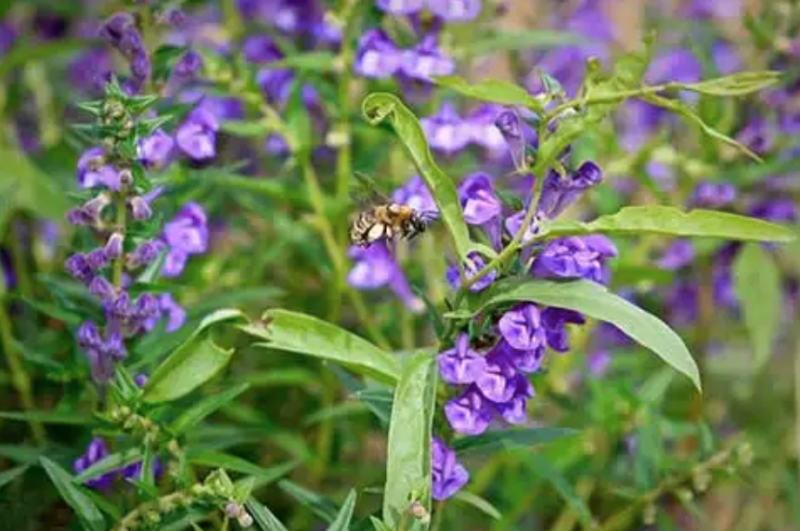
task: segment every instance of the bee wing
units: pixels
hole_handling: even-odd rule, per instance
[[[388,198],[378,190],[377,186],[374,179],[368,175],[357,171],[354,174],[355,179],[350,191],[350,195],[353,202],[359,208],[366,209],[378,204],[385,204],[389,202]]]

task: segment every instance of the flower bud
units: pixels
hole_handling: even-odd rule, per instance
[[[119,171],[119,179],[121,187],[128,187],[133,185],[134,181],[132,173],[129,168],[124,168]]]
[[[253,524],[253,518],[244,510],[242,510],[237,519],[238,523],[243,528],[250,528]]]
[[[84,210],[80,208],[75,208],[70,210],[67,214],[66,218],[68,222],[72,225],[77,226],[90,226],[95,222],[92,218],[86,214]]]
[[[101,276],[96,276],[91,282],[89,288],[91,293],[96,297],[102,301],[109,301],[114,299],[116,294],[116,289],[107,279]]]
[[[238,518],[238,517],[242,510],[238,504],[234,502],[229,502],[226,506],[225,511],[226,515],[230,518]]]
[[[122,233],[118,232],[112,233],[103,249],[105,259],[110,261],[122,258],[124,237]]]
[[[150,219],[152,216],[152,210],[142,196],[136,196],[129,199],[128,203],[130,207],[133,218],[138,221],[144,221]]]
[[[423,524],[429,524],[431,517],[429,511],[419,502],[413,502],[409,509],[413,517],[417,519]]]

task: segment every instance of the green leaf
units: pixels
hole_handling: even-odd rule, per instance
[[[547,480],[573,510],[583,524],[591,528],[597,526],[593,521],[592,514],[585,502],[578,494],[564,475],[543,456],[532,452],[524,462],[530,466],[535,476]]]
[[[280,60],[260,65],[259,68],[266,69],[278,69],[289,68],[300,71],[317,72],[328,72],[334,70],[336,62],[336,55],[329,51],[310,51],[290,55]]]
[[[444,76],[434,78],[434,82],[438,85],[455,91],[470,98],[506,105],[527,107],[537,113],[543,112],[542,104],[529,93],[526,89],[508,81],[490,79],[471,84],[459,76]]]
[[[689,84],[679,83],[674,84],[683,90],[687,90],[713,96],[739,96],[748,94],[762,90],[771,86],[779,82],[784,73],[776,71],[755,71],[753,72],[741,72],[727,76],[722,77]]]
[[[467,491],[461,490],[454,496],[454,500],[458,500],[474,507],[495,520],[502,520],[502,515],[490,502],[483,498]]]
[[[559,118],[558,126],[555,132],[547,137],[541,144],[533,174],[541,177],[552,162],[556,160],[560,153],[587,130],[601,122],[605,117],[627,98],[626,93],[640,88],[642,80],[650,61],[653,39],[647,38],[641,50],[632,51],[621,56],[616,63],[613,75],[607,78],[601,77],[599,70],[599,62],[592,62],[588,64],[586,78],[584,82],[585,94],[582,100],[587,101],[585,112]]]
[[[296,466],[296,462],[292,462],[268,468],[264,468],[239,457],[221,452],[206,451],[204,452],[189,452],[187,459],[190,462],[195,464],[209,467],[220,468],[249,475],[261,480],[265,478],[271,481],[276,480]]]
[[[70,206],[66,195],[54,182],[50,177],[39,170],[22,152],[6,146],[0,148],[0,159],[2,163],[0,170],[0,231],[5,224],[7,216],[19,209],[31,212],[42,218],[51,219],[62,219]]]
[[[82,426],[92,426],[98,424],[98,421],[90,415],[71,412],[47,411],[30,411],[28,412],[0,412],[0,418],[28,422],[39,422],[43,423]]]
[[[81,520],[85,527],[92,531],[103,531],[107,528],[102,514],[92,501],[82,490],[82,488],[75,484],[72,476],[57,464],[46,457],[42,455],[40,462],[61,496],[67,504],[71,506]]]
[[[698,368],[682,339],[665,323],[653,315],[610,292],[602,285],[585,280],[562,282],[532,280],[521,283],[517,282],[500,282],[489,293],[488,298],[482,306],[472,313],[477,313],[492,305],[520,301],[527,301],[549,306],[570,309],[584,314],[592,318],[608,322],[614,325],[627,335],[649,349],[678,371],[690,378],[699,392],[702,390]]]
[[[28,468],[28,465],[22,465],[0,472],[0,490],[8,484],[12,482],[17,478],[23,475]]]
[[[432,421],[436,403],[437,368],[434,357],[427,353],[418,353],[407,359],[395,391],[388,438],[386,483],[383,504],[383,519],[392,528],[396,528],[412,502],[419,502],[430,512],[431,454]]]
[[[279,484],[280,488],[314,513],[325,522],[332,523],[335,519],[337,515],[338,509],[332,501],[325,497],[309,490],[289,480],[282,480]]]
[[[252,497],[246,502],[247,510],[261,530],[266,531],[288,531],[284,525],[280,522],[268,508],[262,505],[253,498]]]
[[[524,31],[500,31],[488,37],[476,36],[479,37],[459,45],[457,52],[463,56],[476,56],[501,52],[519,51],[532,49],[541,50],[576,44],[591,42],[584,37],[576,34],[560,31],[537,29]]]
[[[229,133],[235,136],[246,137],[253,137],[262,138],[275,129],[265,120],[240,121],[236,120],[226,120],[221,123],[220,127],[224,132]]]
[[[352,518],[356,502],[357,495],[355,490],[351,489],[344,504],[341,508],[335,519],[327,529],[327,531],[349,531],[350,522]]]
[[[757,244],[748,244],[738,254],[733,265],[733,278],[736,293],[740,301],[740,306],[744,315],[744,321],[752,343],[754,353],[753,364],[757,371],[769,360],[777,334],[781,325],[783,298],[780,272],[772,256]]]
[[[363,100],[362,111],[365,118],[373,125],[377,125],[386,120],[390,122],[403,144],[406,151],[430,190],[438,207],[440,215],[452,238],[459,258],[463,261],[471,250],[475,250],[486,256],[493,257],[497,254],[488,247],[471,241],[461,205],[454,183],[436,164],[431,153],[424,133],[415,115],[396,96],[386,93],[372,93]]]
[[[123,452],[115,453],[107,456],[102,459],[83,471],[74,478],[76,482],[82,483],[131,464],[142,460],[142,452],[137,448],[133,448]]]
[[[392,384],[397,381],[399,372],[397,361],[388,353],[364,339],[343,329],[319,319],[305,314],[277,309],[265,312],[262,318],[263,324],[255,324],[240,327],[244,332],[264,340],[256,345],[315,357],[339,363],[358,373],[367,374],[386,383]]]
[[[578,434],[577,430],[564,428],[542,427],[540,428],[515,428],[488,432],[474,437],[464,437],[454,441],[453,448],[460,455],[478,452],[495,452],[502,449],[519,445],[528,446],[546,443]]]
[[[746,146],[741,143],[708,125],[687,105],[680,100],[664,98],[655,94],[648,94],[643,96],[644,100],[652,104],[663,108],[682,116],[699,127],[707,135],[735,148],[752,159],[758,162],[762,162],[761,158]]]
[[[386,524],[382,521],[372,516],[370,516],[370,520],[374,527],[375,531],[392,531],[392,529]]]
[[[143,398],[145,402],[154,403],[174,400],[187,394],[207,381],[223,369],[230,359],[233,352],[222,350],[206,337],[212,327],[231,321],[247,321],[246,317],[241,311],[233,309],[221,309],[209,315],[202,321],[189,339],[174,350],[170,356],[153,372],[144,388]]]
[[[789,242],[796,237],[791,230],[785,227],[759,219],[723,212],[699,209],[685,212],[673,207],[656,205],[626,207],[612,215],[602,216],[590,222],[583,222],[572,220],[555,221],[544,226],[540,237],[557,237],[598,233],[627,235],[652,234],[685,237],[708,237],[747,241]]]
[[[198,403],[182,412],[176,420],[171,423],[170,428],[175,435],[180,435],[193,427],[220,408],[237,397],[249,388],[249,384],[244,383],[236,386],[221,393],[204,398]]]
[[[59,56],[67,54],[84,49],[92,45],[92,41],[87,39],[57,39],[49,42],[43,42],[33,45],[32,43],[16,46],[4,56],[0,62],[0,78],[6,78],[9,73],[22,67],[27,63],[32,62],[46,60],[51,60]]]

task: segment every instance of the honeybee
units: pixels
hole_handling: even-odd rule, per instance
[[[368,178],[360,174],[355,174],[361,182],[361,194],[354,197],[356,202],[366,206],[366,208],[353,216],[350,227],[350,239],[352,244],[361,247],[368,247],[381,239],[389,241],[399,238],[410,240],[414,238],[425,231],[430,223],[436,218],[436,213],[418,211],[412,207],[394,202],[378,193]]]

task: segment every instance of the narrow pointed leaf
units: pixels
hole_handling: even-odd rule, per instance
[[[432,421],[436,402],[435,394],[437,378],[437,369],[434,356],[427,353],[418,353],[407,359],[402,374],[395,391],[389,431],[386,481],[383,505],[383,518],[390,528],[396,528],[412,502],[419,502],[430,512],[431,454]]]
[[[741,72],[722,77],[689,84],[680,83],[676,84],[681,90],[687,90],[713,96],[739,96],[748,94],[762,90],[778,83],[783,74],[776,71],[755,71],[753,72]]]
[[[787,242],[795,239],[792,231],[782,226],[755,218],[724,212],[699,209],[686,212],[671,206],[650,205],[626,207],[614,214],[600,217],[590,222],[583,222],[572,220],[555,221],[544,226],[541,237],[558,237],[599,233],[627,235],[654,234],[681,237],[708,237],[747,241]]]
[[[75,481],[82,483],[131,464],[142,460],[142,453],[138,448],[134,448],[127,451],[115,453],[107,456],[75,476]]]
[[[388,121],[403,144],[409,156],[430,190],[439,209],[440,217],[447,228],[453,240],[458,256],[463,260],[471,250],[477,250],[482,254],[493,257],[496,253],[486,246],[477,244],[471,241],[456,188],[453,182],[436,164],[430,150],[424,133],[417,118],[403,103],[398,97],[387,93],[374,93],[367,96],[362,103],[362,113],[373,126]]]
[[[327,531],[349,531],[352,518],[357,498],[356,491],[351,489],[342,507],[336,517],[336,518],[327,529]]]
[[[282,480],[279,484],[280,488],[323,520],[328,523],[332,523],[335,519],[337,515],[338,509],[335,503],[326,497],[321,495],[291,481],[287,480]]]
[[[46,457],[42,456],[40,459],[40,463],[48,475],[63,499],[76,513],[86,528],[92,531],[103,531],[107,528],[104,519],[100,511],[92,501],[74,481],[72,476],[57,464]]]
[[[744,321],[750,337],[754,352],[753,361],[754,369],[758,370],[769,359],[781,322],[783,302],[781,276],[774,259],[759,244],[749,244],[739,253],[733,265],[733,276],[735,288],[744,317]]]
[[[293,462],[273,467],[265,468],[237,456],[220,452],[208,451],[202,452],[190,452],[187,457],[188,461],[194,464],[237,472],[260,478],[277,479],[286,474],[296,463]]]
[[[276,309],[266,311],[262,318],[263,324],[255,324],[241,327],[242,331],[265,341],[256,345],[310,356],[338,363],[358,373],[369,375],[383,382],[391,384],[397,381],[399,370],[397,362],[390,354],[362,338],[335,325],[302,313]]]
[[[591,512],[586,503],[578,494],[573,487],[570,481],[554,466],[543,456],[532,452],[524,462],[528,465],[535,476],[547,480],[573,510],[583,524],[590,527],[596,527]]]
[[[207,397],[183,412],[170,426],[175,435],[182,434],[199,423],[205,418],[210,415],[229,402],[235,399],[249,388],[249,384],[245,383],[236,386],[221,393]]]
[[[524,282],[507,282],[496,285],[479,308],[473,310],[473,314],[493,305],[518,301],[529,301],[548,306],[570,309],[584,314],[592,318],[611,323],[627,335],[652,351],[675,369],[690,378],[697,389],[701,392],[701,385],[699,371],[695,362],[683,341],[669,326],[655,316],[611,292],[605,287],[596,283],[584,280],[564,282],[531,280]]]
[[[579,431],[566,428],[556,428],[543,427],[539,428],[514,428],[487,432],[478,436],[461,438],[454,441],[453,447],[459,455],[487,452],[494,452],[509,447],[515,447],[520,445],[527,446],[551,442],[562,438],[577,435]]]
[[[248,512],[253,518],[255,522],[262,531],[288,531],[286,528],[268,508],[261,504],[251,497],[247,502],[246,505]]]
[[[462,490],[454,495],[454,500],[457,500],[472,506],[487,515],[496,520],[501,520],[502,516],[498,509],[485,499],[479,496],[469,492]]]
[[[434,82],[438,85],[455,91],[468,97],[484,101],[505,105],[526,107],[538,113],[543,111],[542,104],[537,100],[524,88],[507,81],[491,79],[472,84],[458,76],[443,76],[434,78]]]
[[[223,309],[212,313],[204,319],[188,340],[174,350],[166,360],[153,372],[144,388],[143,399],[147,402],[154,403],[174,400],[187,394],[210,379],[225,367],[232,355],[232,351],[227,351],[220,348],[207,338],[208,333],[212,327],[234,321],[247,321],[246,317],[241,311],[232,309]]]
[[[0,418],[5,419],[29,422],[39,422],[49,424],[57,424],[81,426],[92,426],[98,424],[98,421],[90,415],[72,412],[46,411],[20,411],[18,412],[0,412]]]
[[[12,482],[17,478],[23,475],[29,467],[26,465],[22,465],[0,472],[0,489]]]
[[[392,529],[382,521],[376,518],[371,516],[370,520],[375,530],[376,531],[392,531]]]

